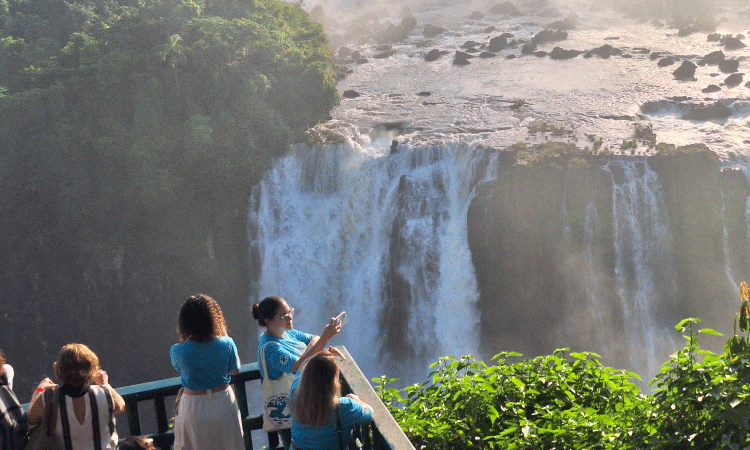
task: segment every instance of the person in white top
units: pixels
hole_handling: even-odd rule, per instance
[[[100,369],[98,357],[84,344],[68,344],[62,348],[54,365],[55,375],[62,384],[60,387],[47,377],[36,388],[29,407],[28,414],[29,423],[33,425],[41,423],[45,408],[45,396],[41,394],[49,388],[59,389],[59,400],[65,408],[53,407],[56,414],[54,434],[61,448],[68,450],[102,450],[115,448],[117,441],[113,415],[125,411],[125,400],[109,385],[107,373]]]
[[[9,388],[12,390],[13,389],[13,385],[14,371],[12,366],[6,363],[2,350],[0,350],[0,376],[5,374]]]

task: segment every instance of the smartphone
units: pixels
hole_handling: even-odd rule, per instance
[[[341,326],[342,326],[347,323],[347,315],[345,311],[343,311],[337,316],[336,316],[335,320],[339,322]]]

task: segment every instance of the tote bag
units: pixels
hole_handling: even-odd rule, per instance
[[[59,388],[45,390],[44,395],[45,408],[41,423],[32,427],[29,432],[29,440],[24,450],[62,450],[59,445],[54,433],[56,421],[55,407],[59,402]]]
[[[268,342],[261,348],[261,362],[265,376],[262,381],[263,419],[263,431],[268,432],[277,431],[291,428],[291,414],[288,408],[290,389],[294,378],[294,374],[284,373],[276,380],[272,380],[268,375],[265,356],[265,347],[273,342]]]

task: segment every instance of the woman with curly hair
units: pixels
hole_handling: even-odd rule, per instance
[[[180,373],[183,386],[175,409],[174,450],[238,450],[244,448],[243,433],[239,408],[233,391],[229,385],[231,376],[239,372],[240,361],[235,343],[228,335],[223,313],[215,300],[203,293],[187,298],[179,313],[178,326],[179,343],[173,345],[170,351],[172,365]]]
[[[28,420],[31,425],[42,423],[46,402],[51,401],[56,419],[53,433],[60,447],[72,450],[113,449],[117,442],[117,437],[113,415],[125,411],[125,400],[109,385],[107,373],[100,369],[98,356],[85,345],[73,343],[62,348],[54,365],[55,376],[62,384],[61,388],[48,377],[41,381],[33,394],[28,411]],[[49,392],[49,387],[55,390]]]

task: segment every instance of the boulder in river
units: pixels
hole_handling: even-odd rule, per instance
[[[679,80],[688,81],[694,81],[696,77],[694,77],[697,66],[689,60],[685,60],[678,69],[673,72],[674,77]]]
[[[717,65],[725,60],[725,55],[722,50],[718,50],[705,55],[697,64],[701,66],[706,65]]]
[[[504,2],[496,4],[489,8],[489,12],[493,14],[502,14],[512,16],[520,16],[521,13],[514,4],[509,1],[504,1]]]
[[[429,24],[425,24],[422,35],[427,38],[431,38],[439,35],[446,31],[444,28],[437,26]]]
[[[748,46],[738,38],[730,36],[724,36],[719,42],[724,45],[725,49],[730,50],[734,50],[743,48]]]
[[[521,53],[524,54],[530,54],[534,53],[537,49],[537,45],[533,43],[526,43],[522,46]]]
[[[508,45],[507,38],[500,36],[491,38],[488,48],[489,51],[493,52],[497,52],[503,50]]]
[[[729,87],[735,87],[742,83],[743,79],[743,74],[741,73],[734,73],[726,78],[724,81],[724,84]]]
[[[349,99],[357,98],[360,96],[360,95],[361,94],[354,90],[346,90],[342,93],[342,97],[345,98],[351,98]]]
[[[730,60],[725,60],[719,63],[719,69],[724,73],[733,73],[739,71],[739,60],[735,59],[728,59]]]
[[[590,53],[601,57],[606,59],[611,56],[619,55],[623,51],[620,49],[612,46],[608,44],[605,44],[601,46],[590,50]]]
[[[532,43],[539,45],[549,42],[555,42],[559,41],[566,40],[568,36],[568,33],[560,30],[555,31],[547,29],[545,29],[536,34],[532,39]]]
[[[564,19],[553,22],[547,25],[545,28],[556,30],[574,30],[577,22],[577,18],[575,15],[571,14]]]
[[[436,60],[440,58],[441,54],[440,50],[436,49],[433,49],[429,51],[425,57],[426,62],[431,62]]]
[[[698,120],[703,121],[715,119],[723,119],[730,116],[732,113],[730,109],[720,101],[718,101],[711,104],[702,104],[694,106],[688,113],[682,116],[682,119],[689,120]]]
[[[716,92],[721,91],[721,88],[719,86],[712,84],[701,90],[704,93],[712,93]]]
[[[660,67],[664,67],[675,64],[675,61],[673,57],[669,56],[658,61],[657,65]]]
[[[584,52],[576,50],[566,50],[556,46],[552,51],[549,55],[551,59],[559,60],[570,59],[574,58],[578,56]]]

